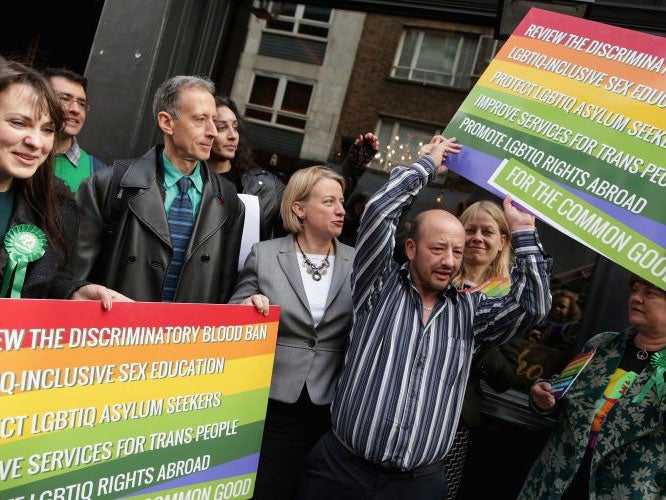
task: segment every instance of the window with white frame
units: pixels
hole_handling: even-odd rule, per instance
[[[268,8],[272,18],[267,21],[266,29],[292,33],[292,34],[326,40],[328,36],[331,21],[332,9],[323,7],[284,2],[271,2]]]
[[[469,89],[486,68],[498,49],[498,42],[490,36],[452,32],[433,32],[407,28],[403,33],[393,66],[391,76],[395,78],[463,89]]]
[[[436,131],[435,127],[431,127],[402,123],[396,120],[388,118],[383,118],[379,120],[377,127],[377,134],[380,144],[380,150],[372,165],[376,169],[388,172],[394,167],[400,165],[408,165],[414,162],[418,157],[419,148],[424,144],[428,143]]]
[[[260,75],[255,75],[252,89],[249,100],[246,106],[245,117],[251,120],[261,121],[287,128],[303,130],[307,122],[307,117],[313,86],[290,80],[283,76],[275,77]]]

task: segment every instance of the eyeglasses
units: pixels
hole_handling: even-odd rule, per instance
[[[78,107],[87,111],[91,108],[90,104],[87,100],[79,98],[67,93],[57,93],[58,97],[63,104],[68,108],[74,102]]]

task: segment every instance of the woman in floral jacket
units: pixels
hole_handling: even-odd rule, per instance
[[[666,292],[636,276],[632,276],[629,300],[629,320],[632,327],[622,332],[608,332],[597,335],[588,341],[583,349],[584,354],[574,359],[573,368],[563,370],[560,379],[536,383],[531,390],[531,402],[537,412],[547,413],[560,406],[559,419],[547,444],[530,471],[519,497],[526,500],[541,499],[657,499],[666,496],[666,399],[664,395],[664,374],[666,370]],[[590,360],[563,395],[569,381],[576,372],[576,365],[580,367],[591,356]]]

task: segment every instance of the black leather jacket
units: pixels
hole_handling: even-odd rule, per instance
[[[261,215],[260,232],[260,239],[264,240],[286,234],[286,232],[283,228],[280,213],[280,206],[285,187],[284,183],[275,175],[268,171],[257,167],[252,167],[243,171],[241,175],[242,192],[246,194],[258,196]]]
[[[84,280],[96,265],[98,259],[102,259],[103,275],[100,283],[138,301],[160,301],[166,272],[172,253],[168,224],[164,204],[163,166],[161,159],[161,146],[148,151],[143,157],[133,160],[120,181],[120,188],[133,192],[123,213],[119,216],[117,229],[109,248],[102,248],[103,241],[105,205],[108,196],[116,196],[109,189],[113,167],[104,169],[85,180],[78,189],[76,198],[81,216],[80,234],[74,250],[70,252],[69,267],[74,277]],[[227,303],[235,286],[245,208],[237,195],[233,184],[209,172],[207,165],[201,164],[204,186],[201,203],[178,283],[174,301],[198,303]]]

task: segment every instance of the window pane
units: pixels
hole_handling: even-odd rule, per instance
[[[281,109],[295,113],[306,115],[309,105],[310,98],[312,90],[312,86],[294,82],[287,82],[287,84],[282,103]]]
[[[324,22],[329,22],[330,19],[331,9],[322,7],[312,6],[305,6],[303,18],[313,20]]]
[[[457,74],[462,75],[469,75],[472,73],[474,62],[474,57],[476,54],[478,39],[464,38],[463,44],[457,67]]]
[[[264,121],[271,122],[272,115],[273,114],[269,112],[256,110],[248,107],[246,110],[245,117],[252,118]]]
[[[418,151],[421,145],[429,142],[433,135],[433,130],[407,126],[401,124],[399,128],[398,139],[394,139],[396,147],[396,153],[398,156],[399,161],[407,162],[411,163],[418,158]]]
[[[279,124],[297,128],[304,129],[306,124],[306,120],[282,115],[278,115],[276,122]]]
[[[295,14],[297,5],[292,3],[280,2],[274,2],[271,6],[271,13],[276,16],[280,15],[293,17]]]
[[[278,30],[286,31],[292,33],[294,24],[293,22],[277,19],[267,21],[267,28]]]
[[[378,128],[377,137],[381,146],[380,149],[380,154],[385,157],[385,150],[389,145],[391,141],[391,135],[394,123],[396,122],[392,121],[382,119]]]
[[[396,165],[401,165],[413,163],[418,157],[418,151],[420,146],[428,142],[433,135],[434,130],[424,128],[398,124],[396,134],[395,121],[391,120],[382,119],[377,134],[378,139],[382,145],[379,152],[380,159],[377,163],[373,162],[373,167],[388,171]]]
[[[407,79],[409,76],[409,69],[407,68],[394,68],[393,75],[396,78],[403,78]]]
[[[400,57],[398,61],[398,66],[405,67],[410,67],[412,58],[414,53],[418,32],[410,31],[405,34],[402,50]]]
[[[472,81],[471,78],[477,46],[478,40],[477,38],[470,38],[468,37],[464,39],[456,70],[456,79],[453,85],[458,88],[471,88]]]
[[[249,102],[260,105],[270,107],[274,107],[274,101],[279,79],[256,75],[255,78],[254,83],[250,97]]]
[[[411,75],[411,79],[423,82],[432,83],[442,85],[451,85],[451,77],[448,73],[444,74],[414,70]]]
[[[494,56],[495,48],[497,45],[492,37],[488,36],[482,36],[479,43],[479,52],[477,60],[476,59],[473,74],[476,75],[480,75],[483,73]]]
[[[417,64],[418,69],[422,69],[446,73],[450,73],[453,67],[457,50],[459,37],[442,37],[429,35],[425,34]]]
[[[301,34],[314,36],[323,38],[327,38],[328,34],[328,29],[326,28],[309,25],[300,23],[299,25],[298,32]]]

